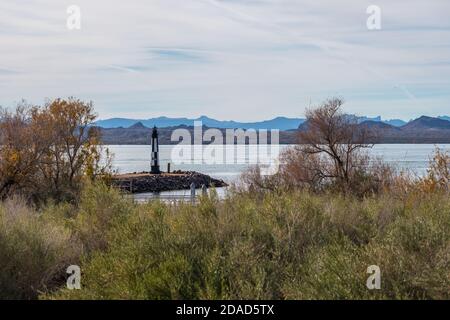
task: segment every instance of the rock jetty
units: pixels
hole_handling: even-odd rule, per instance
[[[133,193],[161,192],[166,191],[190,189],[191,184],[194,183],[197,188],[201,188],[203,184],[207,187],[224,187],[228,185],[223,180],[215,179],[207,175],[192,171],[174,171],[171,173],[153,174],[146,172],[123,174],[113,176],[112,180],[112,184],[124,192]]]

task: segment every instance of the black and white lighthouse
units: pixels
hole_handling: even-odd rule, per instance
[[[159,174],[161,173],[159,163],[159,151],[158,134],[156,126],[153,128],[152,137],[152,144],[151,163],[151,173],[154,174]]]

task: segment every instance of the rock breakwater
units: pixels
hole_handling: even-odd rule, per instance
[[[132,193],[161,192],[166,191],[190,189],[191,184],[194,183],[196,188],[200,188],[203,184],[207,187],[224,187],[228,185],[223,180],[215,179],[207,175],[198,172],[190,171],[175,171],[171,173],[153,174],[147,172],[123,174],[113,176],[112,181],[113,186],[114,186],[125,192]]]

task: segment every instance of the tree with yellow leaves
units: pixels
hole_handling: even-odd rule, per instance
[[[58,99],[46,103],[44,107],[32,106],[21,103],[13,113],[3,110],[0,114],[0,181],[0,198],[4,198],[13,193],[20,193],[36,201],[42,201],[50,198],[59,201],[76,199],[84,178],[93,178],[106,174],[110,168],[109,154],[107,161],[102,161],[102,156],[99,131],[91,126],[96,118],[92,102],[87,103],[74,98]]]

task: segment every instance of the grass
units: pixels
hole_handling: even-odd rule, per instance
[[[260,194],[237,191],[221,202],[214,197],[203,198],[197,206],[182,204],[174,206],[158,202],[136,204],[103,185],[91,185],[86,188],[78,206],[65,205],[51,206],[38,210],[27,207],[18,199],[0,204],[0,299],[168,299],[450,299],[450,200],[447,194],[439,193],[405,196],[382,195],[363,199],[330,194],[316,195],[305,192],[288,192]],[[82,273],[81,290],[69,290],[65,288],[66,277],[65,270],[71,263],[80,265]],[[381,290],[367,290],[367,268],[370,264],[381,267]]]
[[[81,255],[80,245],[74,237],[72,231],[63,224],[59,223],[43,212],[38,214],[30,208],[24,205],[20,199],[13,199],[0,204],[0,299],[35,299],[39,293],[56,289],[64,280],[63,272],[69,264],[78,262]]]
[[[333,195],[315,195],[303,192],[258,195],[244,192],[235,193],[223,202],[213,198],[203,198],[198,206],[183,205],[171,206],[161,203],[135,204],[103,186],[90,186],[85,191],[78,208],[54,207],[41,214],[27,215],[19,220],[4,219],[8,204],[2,207],[2,223],[17,226],[9,231],[2,230],[1,254],[4,262],[10,246],[23,254],[15,257],[9,265],[14,265],[14,270],[2,265],[2,296],[53,299],[446,299],[450,298],[450,200],[446,194],[431,194],[400,199],[387,195],[363,199]],[[82,290],[65,290],[64,266],[75,262],[80,264],[82,272]],[[368,290],[366,286],[367,268],[370,264],[381,267],[382,290]],[[16,270],[33,270],[33,277],[20,279],[22,285],[18,288],[15,281],[4,274],[17,274]],[[30,239],[12,235],[14,229],[29,234]],[[32,241],[34,246],[26,247]]]

